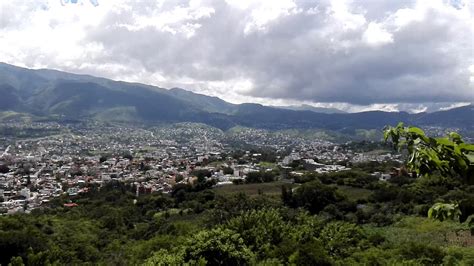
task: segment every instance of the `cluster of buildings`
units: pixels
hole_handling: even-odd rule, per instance
[[[94,122],[61,125],[44,123],[35,124],[30,127],[22,125],[14,125],[19,132],[29,131],[32,127],[38,133],[32,137],[19,137],[12,132],[11,136],[3,135],[0,141],[0,213],[28,212],[63,194],[74,196],[88,191],[91,185],[100,185],[114,180],[131,184],[136,188],[137,195],[155,192],[169,193],[176,183],[192,183],[196,181],[195,171],[202,170],[209,173],[208,178],[215,180],[218,185],[231,184],[237,180],[244,180],[249,173],[274,170],[261,164],[263,154],[247,151],[236,157],[230,155],[239,147],[253,147],[269,149],[277,153],[275,166],[283,174],[293,170],[292,163],[296,161],[307,171],[323,172],[341,171],[351,169],[339,163],[345,161],[382,160],[390,160],[397,157],[390,154],[384,154],[371,156],[355,153],[325,140],[305,139],[286,134],[250,129],[241,129],[225,133],[217,129],[201,125],[183,123],[172,126],[146,128],[120,125],[95,124]],[[43,136],[49,132],[55,134]],[[45,132],[40,131],[43,126]]]

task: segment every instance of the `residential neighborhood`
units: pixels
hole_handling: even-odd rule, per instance
[[[292,175],[303,174],[297,169],[321,173],[350,170],[349,164],[370,161],[380,162],[400,159],[400,154],[356,152],[350,149],[350,145],[338,144],[325,140],[299,138],[285,134],[253,129],[242,129],[226,134],[219,130],[191,123],[174,126],[151,128],[129,127],[121,125],[99,126],[94,124],[68,125],[44,122],[27,124],[18,123],[3,125],[4,130],[8,128],[18,131],[35,131],[38,138],[20,138],[17,134],[1,140],[0,173],[0,209],[2,213],[28,212],[47,203],[53,198],[66,194],[73,196],[87,191],[90,185],[100,186],[106,182],[117,181],[134,185],[137,194],[157,192],[170,193],[177,183],[193,183],[196,179],[195,171],[206,171],[206,178],[215,182],[215,186],[232,185],[238,181],[245,182],[248,174],[254,172],[278,170],[277,179],[288,178]],[[250,151],[251,148],[271,151],[273,158],[267,158],[260,153]],[[250,150],[237,151],[234,143],[242,144]],[[300,168],[290,167],[296,163]],[[264,164],[271,159],[272,164]]]

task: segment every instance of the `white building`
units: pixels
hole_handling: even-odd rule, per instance
[[[26,198],[26,200],[29,200],[30,198],[30,189],[28,188],[24,188],[20,190],[20,195]]]

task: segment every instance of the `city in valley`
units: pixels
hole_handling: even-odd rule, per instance
[[[0,0],[0,266],[79,265],[228,265],[237,266],[304,265],[331,266],[350,265],[474,265],[474,0],[345,1],[275,0],[112,0]]]
[[[382,143],[372,141],[359,143],[348,141],[329,141],[327,136],[316,133],[309,136],[282,131],[273,132],[265,130],[245,128],[233,128],[225,132],[202,124],[188,123],[150,127],[132,126],[94,122],[59,123],[55,122],[7,122],[0,125],[3,136],[0,140],[0,206],[1,214],[9,214],[19,212],[29,212],[36,208],[47,207],[50,200],[61,195],[76,196],[89,190],[91,186],[100,187],[111,181],[122,182],[133,186],[137,195],[157,192],[170,193],[176,184],[194,184],[200,175],[214,187],[223,186],[233,186],[244,183],[276,181],[293,182],[292,178],[300,176],[307,172],[324,173],[350,170],[353,164],[368,162],[391,162],[397,164],[401,163],[401,156]],[[388,180],[394,173],[373,171],[372,175],[382,180]],[[77,206],[72,202],[63,206],[70,207]]]

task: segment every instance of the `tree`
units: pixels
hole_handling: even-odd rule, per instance
[[[153,256],[146,260],[146,262],[142,265],[146,266],[165,265],[184,265],[184,261],[183,254],[180,252],[168,252],[168,251],[164,249],[160,249],[159,251],[154,253]]]
[[[272,170],[274,171],[264,171],[252,172],[248,173],[246,180],[247,183],[258,183],[271,182],[275,180],[279,174],[278,171]]]
[[[230,220],[227,225],[227,228],[233,230],[241,235],[245,242],[245,244],[251,248],[262,258],[267,257],[269,252],[285,238],[287,237],[290,227],[283,219],[282,215],[275,209],[263,209],[261,210],[252,210],[244,213]]]
[[[108,157],[109,156],[103,155],[99,158],[99,162],[102,163],[106,161],[107,161]]]
[[[3,164],[0,164],[0,173],[3,173],[4,174],[9,172],[10,170],[8,166]]]
[[[187,241],[185,246],[184,255],[185,261],[188,261],[192,260],[197,261],[204,259],[208,265],[243,265],[250,264],[254,257],[254,255],[251,251],[245,244],[241,236],[233,230],[217,228],[210,230],[205,230],[198,233]]]
[[[316,239],[312,239],[312,240],[306,243],[298,245],[295,249],[297,250],[289,257],[289,261],[290,265],[334,265],[324,249],[324,247],[320,241]]]
[[[192,170],[191,175],[193,175],[197,177],[197,178],[201,180],[201,179],[205,179],[206,177],[210,177],[212,176],[212,172],[208,171],[210,170],[204,169],[198,169],[193,171]]]
[[[22,257],[18,256],[16,257],[12,257],[12,258],[9,264],[7,265],[12,266],[21,266],[25,265],[23,261]]]
[[[123,158],[128,159],[131,161],[133,160],[133,155],[131,153],[127,153],[123,155]]]
[[[306,208],[309,212],[314,213],[318,213],[326,207],[327,205],[337,203],[345,198],[337,192],[337,187],[329,186],[322,184],[317,180],[310,182],[306,183],[294,189],[289,196],[288,191],[284,194],[286,204],[295,207],[302,207]]]
[[[338,221],[327,224],[322,231],[320,237],[324,245],[328,251],[330,255],[338,258],[342,257],[346,257],[350,255],[354,252],[359,249],[359,244],[365,237],[362,231],[357,225],[345,222]]]
[[[227,175],[227,174],[232,175],[234,172],[232,168],[230,167],[226,167],[224,168],[223,169],[223,173]]]
[[[179,182],[183,180],[184,180],[184,176],[180,174],[178,174],[177,176],[176,174],[175,181],[175,182]]]
[[[384,137],[386,141],[390,139],[394,146],[399,150],[407,148],[408,154],[408,159],[407,164],[410,170],[414,171],[419,175],[428,175],[438,170],[442,175],[449,176],[461,177],[469,182],[474,182],[474,144],[464,143],[460,135],[454,132],[450,133],[447,137],[441,138],[434,138],[426,136],[423,130],[416,127],[405,127],[403,123],[399,123],[396,127],[387,127],[384,131]]]

